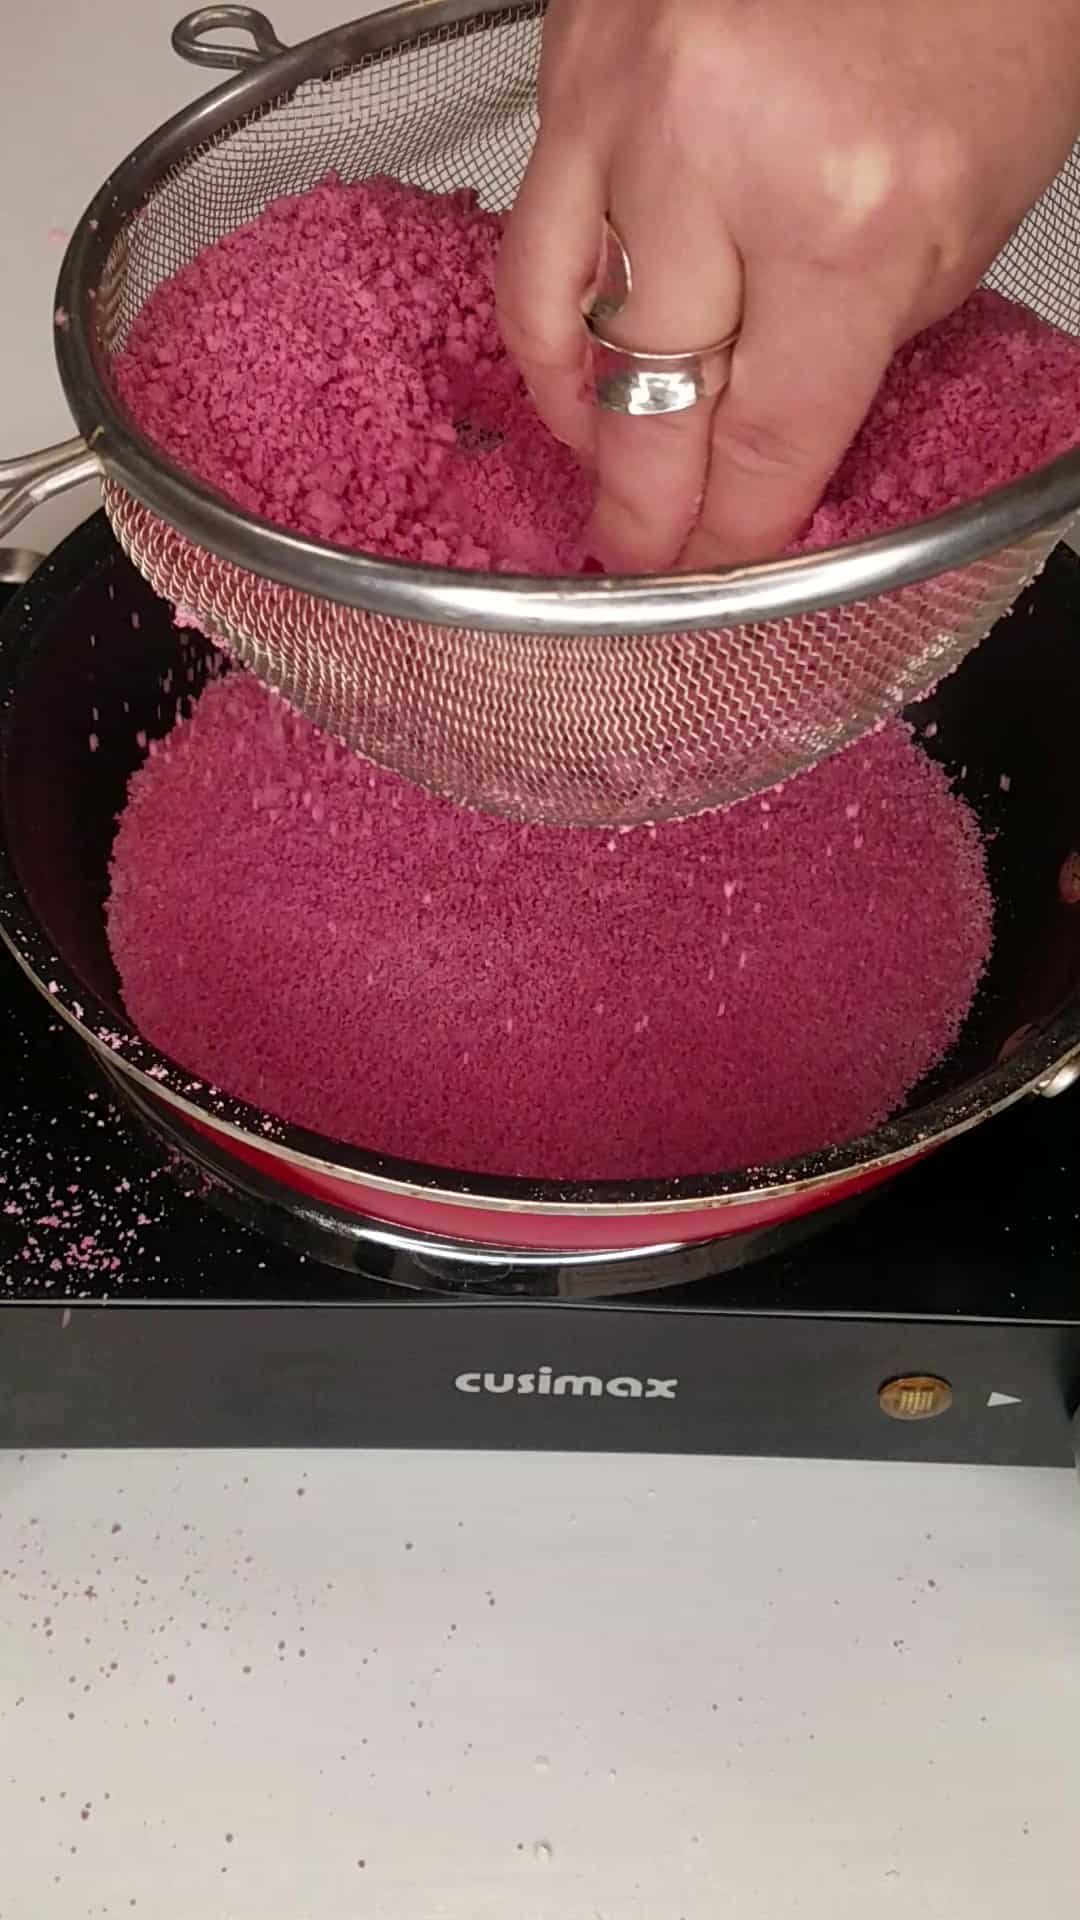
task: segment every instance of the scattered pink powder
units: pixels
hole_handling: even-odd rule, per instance
[[[273,203],[258,220],[220,240],[154,291],[115,366],[118,388],[137,423],[183,466],[254,514],[343,546],[458,567],[550,573],[582,570],[591,485],[569,453],[542,430],[496,331],[492,284],[501,223],[465,191],[442,197],[383,179],[345,186],[332,177],[311,192]],[[816,547],[906,523],[1004,483],[1080,442],[1080,342],[993,293],[979,292],[960,311],[897,354],[866,424],[797,546]]]
[[[153,1216],[140,1210],[133,1222],[128,1207],[111,1208],[110,1199],[88,1184],[70,1180],[61,1186],[51,1152],[24,1161],[17,1142],[13,1149],[0,1151],[0,1211],[7,1220],[21,1224],[23,1243],[13,1251],[12,1267],[6,1277],[16,1289],[30,1277],[44,1291],[105,1298],[124,1282],[124,1269],[145,1270],[146,1262],[158,1263],[160,1255],[147,1253],[144,1230],[158,1223],[161,1209]],[[91,1090],[83,1118],[87,1128],[115,1129],[117,1115]],[[130,1194],[130,1182],[124,1177],[117,1182],[115,1194]],[[156,1167],[146,1176],[148,1183],[157,1180],[162,1170]],[[70,1314],[64,1314],[62,1329],[70,1324]]]
[[[755,1163],[834,1143],[884,1119],[955,1037],[988,954],[992,911],[975,820],[898,722],[767,797],[688,822],[626,833],[520,827],[455,808],[337,748],[246,675],[236,672],[208,686],[192,714],[134,776],[115,842],[107,928],[129,1014],[148,1039],[195,1074],[288,1120],[387,1153],[493,1173],[569,1178],[675,1176]]]

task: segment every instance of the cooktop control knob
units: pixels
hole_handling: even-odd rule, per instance
[[[923,1374],[901,1376],[884,1383],[879,1390],[879,1407],[889,1418],[901,1421],[920,1421],[934,1418],[948,1411],[952,1404],[953,1398],[951,1384],[941,1377]]]

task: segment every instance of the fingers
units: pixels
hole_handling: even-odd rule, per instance
[[[587,545],[610,573],[664,571],[676,562],[704,571],[776,557],[804,526],[868,411],[902,329],[898,289],[769,255],[767,234],[744,263],[718,209],[715,184],[679,167],[616,157],[609,172],[599,154],[590,154],[564,122],[550,122],[539,139],[501,249],[497,295],[503,335],[550,430],[593,461],[598,496]],[[661,353],[708,347],[743,321],[729,384],[714,409],[702,403],[684,413],[641,419],[597,411],[589,389],[587,335],[581,316],[597,271],[604,217],[608,210],[626,245],[633,267],[633,288],[625,308],[604,330],[615,343]]]
[[[896,342],[895,303],[865,285],[850,285],[834,275],[796,272],[767,260],[748,264],[742,333],[734,357],[730,382],[719,401],[712,422],[708,480],[696,527],[683,551],[681,563],[689,569],[705,571],[777,557],[804,527],[870,408]]]
[[[614,173],[610,186],[611,216],[632,261],[633,288],[625,307],[603,330],[615,344],[662,353],[705,347],[736,325],[741,299],[741,264],[712,207],[702,207],[697,191],[675,192],[670,179],[653,165],[646,175]],[[701,404],[684,412],[645,419],[604,412],[595,415],[593,450],[598,490],[588,547],[610,572],[659,572],[674,563],[696,518],[705,485],[711,408]]]
[[[604,181],[591,155],[560,133],[541,133],[506,228],[500,252],[496,291],[498,316],[505,345],[518,365],[542,419],[557,438],[587,453],[594,428],[594,410],[586,387],[587,337],[582,316],[597,269],[605,209]]]

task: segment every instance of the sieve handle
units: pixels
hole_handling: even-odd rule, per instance
[[[173,30],[171,41],[174,50],[180,57],[193,64],[228,71],[241,71],[257,67],[287,51],[267,16],[255,9],[237,3],[204,6],[184,17]],[[207,40],[206,35],[229,30],[248,36],[254,44],[250,46]]]
[[[85,482],[102,478],[102,462],[80,437],[35,453],[6,461],[0,461],[0,539],[17,526],[37,507]]]

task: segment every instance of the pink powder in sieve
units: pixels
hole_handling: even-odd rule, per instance
[[[150,1041],[196,1075],[289,1121],[386,1153],[485,1172],[571,1179],[677,1176],[755,1163],[835,1143],[883,1120],[956,1036],[988,954],[992,912],[975,819],[902,725],[896,722],[763,799],[660,829],[617,834],[515,826],[454,808],[337,748],[246,675],[233,673],[207,687],[194,710],[134,776],[115,842],[107,929],[129,1015]]]
[[[499,341],[492,286],[500,225],[467,191],[441,197],[383,179],[347,187],[332,179],[309,193],[272,204],[258,220],[221,240],[159,286],[136,320],[115,372],[119,390],[136,421],[177,461],[245,509],[308,535],[437,565],[543,572],[576,571],[584,557],[580,538],[592,496],[574,457],[543,430]]]
[[[958,311],[912,341],[893,358],[865,426],[852,445],[796,547],[805,551],[880,533],[952,507],[1012,481],[1080,444],[1080,340],[1048,325],[1026,308],[984,289],[972,295]]]
[[[280,200],[159,285],[135,321],[115,369],[119,391],[138,424],[179,463],[250,512],[337,544],[436,564],[545,573],[579,571],[592,487],[572,456],[543,431],[498,337],[492,285],[501,222],[465,191],[441,197],[383,179],[346,186],[332,178],[304,195]],[[1080,343],[994,293],[982,292],[895,357],[869,418],[796,546],[817,547],[912,521],[1013,479],[1080,442]]]

